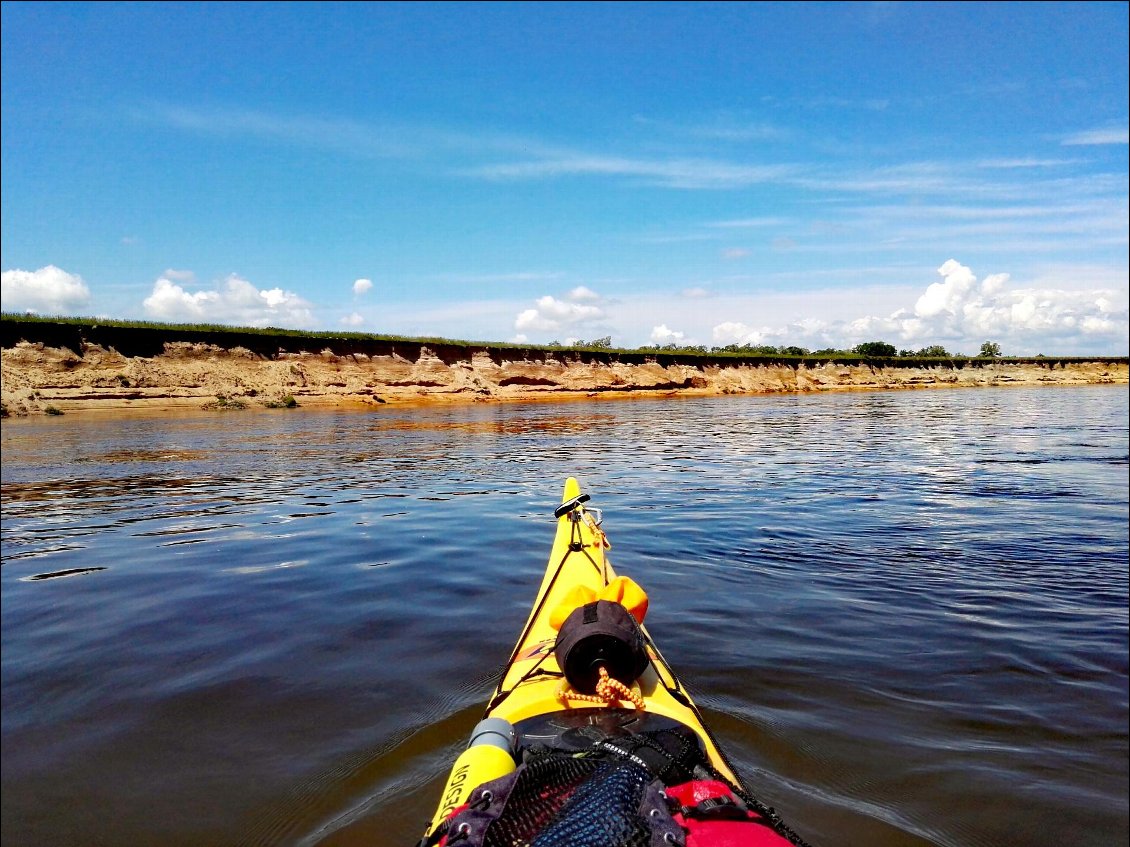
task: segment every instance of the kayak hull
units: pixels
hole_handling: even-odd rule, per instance
[[[563,692],[563,675],[553,652],[558,632],[551,622],[553,612],[579,593],[597,595],[617,577],[607,557],[610,544],[601,528],[599,510],[585,508],[585,498],[576,479],[566,480],[550,558],[528,618],[482,717],[504,720],[515,728],[512,743],[515,750],[555,732],[584,724],[615,730],[631,723],[637,727],[678,724],[694,730],[712,766],[735,785],[742,785],[705,725],[697,707],[642,625],[649,664],[631,689],[642,700],[642,712],[630,701],[598,706]],[[481,783],[502,775],[515,766],[498,755],[499,749],[473,745],[455,762],[429,831],[439,825]]]

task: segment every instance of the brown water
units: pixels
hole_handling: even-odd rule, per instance
[[[1041,845],[1122,843],[1127,833],[1128,394],[1125,388],[1054,388],[426,409],[345,413],[289,411],[202,415],[178,419],[77,417],[5,421],[2,430],[3,843],[413,845],[528,613],[551,544],[554,508],[565,476],[576,475],[604,511],[614,565],[644,585],[653,599],[648,628],[697,699],[749,787],[815,845]]]

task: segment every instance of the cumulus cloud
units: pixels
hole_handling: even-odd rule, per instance
[[[716,345],[739,344],[756,344],[761,343],[761,331],[753,328],[743,322],[727,321],[714,326],[712,330],[712,339]],[[770,329],[766,326],[765,330]]]
[[[85,307],[90,302],[90,291],[80,276],[69,273],[51,264],[34,271],[16,269],[4,271],[0,276],[0,297],[5,311],[22,311],[56,315],[63,314]]]
[[[935,317],[944,313],[952,313],[961,309],[962,305],[976,288],[977,280],[970,269],[959,264],[954,260],[949,260],[938,270],[944,279],[942,283],[934,283],[928,286],[925,293],[918,299],[914,310],[917,316],[927,318]]]
[[[281,326],[308,327],[313,324],[313,316],[310,310],[311,304],[297,295],[279,288],[261,290],[248,281],[232,273],[217,289],[190,292],[166,275],[156,280],[152,293],[142,303],[147,316],[160,320],[178,322],[210,322],[251,326]]]
[[[1070,336],[1108,336],[1113,340],[1120,331],[1125,338],[1127,323],[1126,304],[1116,305],[1116,292],[1099,290],[1067,291],[1059,289],[1009,288],[1009,274],[993,274],[979,281],[969,268],[951,259],[937,270],[943,281],[930,285],[911,310],[897,312],[884,323],[898,331],[900,339],[914,340],[928,335],[942,339],[1000,338],[1022,346],[1046,338],[1052,339]]]
[[[585,286],[577,286],[569,292],[569,299],[575,301],[598,301],[602,299],[600,295]]]
[[[752,326],[739,321],[728,321],[714,326],[712,330],[712,339],[715,344],[722,346],[731,344],[768,345],[796,344],[802,343],[815,349],[842,346],[842,325],[818,319],[804,319],[777,326]]]
[[[952,352],[975,349],[983,340],[996,340],[1009,352],[1024,354],[1068,348],[1111,352],[1125,348],[1129,323],[1126,293],[1107,289],[1011,288],[1009,274],[993,274],[980,279],[967,267],[951,259],[937,269],[942,281],[930,284],[911,307],[900,309],[886,316],[865,315],[836,321],[808,320],[773,326],[728,321],[714,325],[712,333],[715,344],[800,344],[811,348],[852,346],[863,341],[882,340],[912,348],[936,344],[961,345]]]
[[[341,318],[340,322],[345,325],[350,326],[360,326],[364,321],[363,316],[355,312]]]
[[[355,296],[360,296],[365,294],[373,287],[373,283],[370,279],[364,278],[360,278],[354,281],[352,288]]]
[[[604,319],[606,315],[605,310],[600,304],[603,299],[599,294],[584,286],[578,286],[570,291],[563,301],[548,294],[536,300],[534,308],[523,310],[515,319],[515,329],[521,333],[532,331],[549,332],[556,332],[567,328],[572,329],[596,323]]]
[[[675,344],[681,343],[686,335],[683,332],[670,330],[664,323],[653,328],[650,335],[650,340],[658,345]]]

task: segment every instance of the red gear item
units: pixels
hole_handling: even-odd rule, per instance
[[[445,822],[449,822],[469,807],[469,803],[465,803],[455,808],[445,819]],[[445,833],[440,839],[436,845],[436,847],[446,847],[449,833]]]
[[[680,808],[673,811],[673,818],[687,833],[687,847],[792,847],[791,842],[773,829],[769,821],[757,813],[748,809],[726,784],[719,781],[701,780],[666,788],[666,795],[680,804]]]

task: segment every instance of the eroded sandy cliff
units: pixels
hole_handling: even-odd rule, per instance
[[[427,346],[416,346],[415,355],[320,352],[285,352],[267,355],[244,348],[193,342],[167,342],[155,356],[123,355],[110,348],[84,342],[76,350],[23,340],[2,350],[2,400],[9,415],[36,414],[52,407],[64,412],[81,409],[231,407],[276,404],[292,396],[301,406],[544,399],[574,396],[701,395],[779,393],[959,386],[1127,384],[1127,361],[1020,363],[957,362],[930,366],[830,362],[793,365],[665,356],[626,361],[614,354],[604,356],[563,351],[468,351],[463,356],[446,351],[443,359]]]

